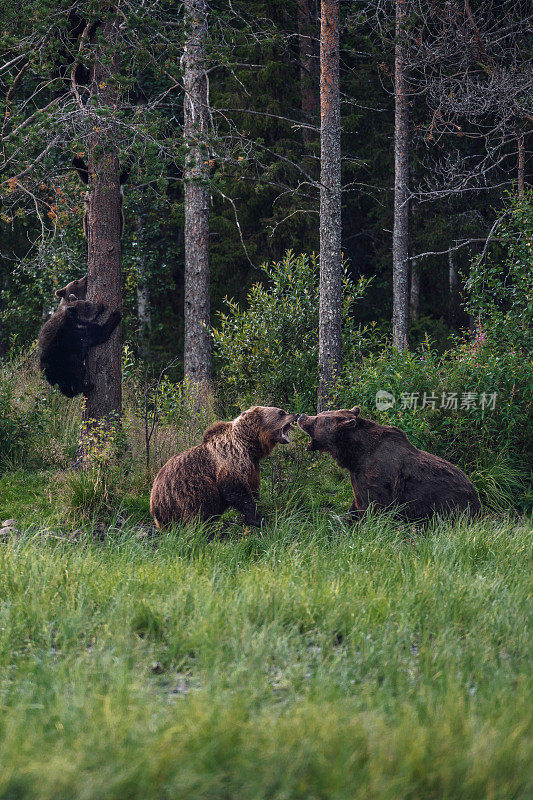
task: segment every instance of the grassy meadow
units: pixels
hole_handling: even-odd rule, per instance
[[[329,799],[528,798],[532,797],[530,591],[531,517],[489,514],[479,521],[435,522],[425,531],[403,526],[384,515],[373,515],[354,527],[339,516],[350,505],[348,480],[323,456],[304,458],[295,444],[263,463],[262,507],[269,521],[262,532],[246,530],[232,514],[220,538],[208,543],[205,530],[191,527],[153,535],[148,526],[148,484],[122,477],[91,496],[88,478],[57,471],[30,472],[14,468],[0,476],[0,518],[16,517],[20,532],[5,535],[0,547],[0,798],[52,800],[201,799]]]

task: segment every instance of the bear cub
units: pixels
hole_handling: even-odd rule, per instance
[[[97,322],[97,318],[105,309],[105,305],[100,302],[93,303],[77,297],[80,295],[85,296],[87,285],[86,277],[67,285],[56,293],[61,299],[58,309],[44,325],[39,333],[38,344],[40,351],[40,367],[46,379],[52,386],[56,385],[65,396],[71,398],[79,394],[88,392],[92,387],[87,383],[85,359],[89,348],[97,346],[107,341],[121,320],[121,313],[117,310],[112,312],[104,323]]]
[[[354,518],[360,518],[371,503],[382,509],[398,506],[397,512],[405,521],[421,521],[435,514],[448,514],[459,511],[480,512],[481,508],[476,490],[465,474],[457,467],[439,457],[416,448],[402,431],[396,427],[381,425],[371,420],[360,417],[360,407],[351,409],[323,412],[315,416],[301,415],[297,424],[312,438],[307,449],[330,453],[339,466],[349,470],[354,497],[350,512]]]
[[[186,521],[196,517],[203,521],[219,516],[231,506],[243,514],[247,525],[260,526],[261,522],[257,514],[256,502],[259,496],[260,461],[272,451],[276,444],[289,443],[288,434],[299,415],[288,413],[279,408],[255,406],[244,412],[231,422],[218,422],[204,432],[202,443],[170,459],[161,469],[155,479],[150,497],[150,509],[158,529],[168,525],[175,521]]]
[[[56,291],[54,296],[61,298],[59,306],[60,308],[73,300],[71,299],[86,300],[88,277],[86,274],[83,278],[72,281],[63,288]]]

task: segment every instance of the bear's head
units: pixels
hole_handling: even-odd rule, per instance
[[[254,406],[246,410],[234,420],[232,424],[235,435],[248,446],[260,452],[263,457],[272,451],[276,444],[285,444],[289,442],[288,433],[297,420],[299,415],[289,413],[277,407]]]
[[[338,445],[341,439],[357,427],[360,408],[356,406],[350,410],[344,409],[322,412],[315,416],[301,415],[298,420],[299,427],[310,436],[311,440],[306,449],[312,451],[332,452]]]
[[[88,276],[86,275],[82,278],[71,282],[61,289],[59,289],[55,292],[55,296],[61,298],[60,307],[72,302],[72,295],[75,300],[85,300],[86,298]]]
[[[72,294],[69,298],[64,308],[65,313],[76,323],[81,324],[94,321],[98,315],[104,311],[105,307],[104,303],[100,302],[93,302],[81,300],[76,300]]]

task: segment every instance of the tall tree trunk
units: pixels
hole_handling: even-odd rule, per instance
[[[448,267],[449,289],[449,321],[451,326],[456,326],[458,315],[458,275],[457,268],[454,257],[454,252],[451,246],[448,252]]]
[[[411,262],[411,275],[410,298],[411,319],[418,322],[420,310],[420,276],[417,259],[413,259]]]
[[[101,300],[107,308],[106,313],[121,309],[121,254],[122,198],[119,158],[110,129],[106,127],[92,136],[89,143],[88,166],[89,177],[87,218],[88,236],[88,280],[87,299],[92,301]],[[121,328],[119,324],[107,342],[90,349],[87,359],[88,382],[93,385],[86,397],[84,412],[85,428],[90,427],[93,422],[116,422],[120,416],[122,398],[121,375]],[[97,55],[93,73],[91,102],[95,109],[106,108],[112,111],[118,107],[119,93],[115,81],[119,69],[117,53],[120,34],[118,17],[112,16],[105,19],[99,31],[102,41],[102,47]]]
[[[407,347],[408,325],[408,277],[409,273],[408,250],[409,200],[409,104],[407,86],[407,52],[405,28],[407,16],[407,0],[396,0],[395,90],[395,138],[394,143],[395,159],[394,212],[393,243],[393,312],[392,325],[394,346],[399,350],[403,350]]]
[[[524,136],[522,131],[518,128],[516,130],[518,163],[517,164],[517,183],[518,195],[520,199],[523,199],[525,187],[525,155]]]
[[[340,43],[339,20],[339,0],[321,0],[321,68],[320,91],[321,117],[321,180],[320,203],[320,295],[319,318],[319,382],[317,407],[319,411],[329,406],[333,400],[335,384],[341,368],[342,345],[341,332],[342,308],[341,204],[341,135],[339,81],[339,55]]]
[[[209,246],[209,157],[207,144],[208,124],[208,96],[205,47],[208,31],[208,12],[206,0],[190,0],[185,6],[187,38],[184,54],[184,133],[187,149],[184,177],[185,209],[185,286],[184,319],[185,326],[184,367],[185,376],[197,387],[200,396],[211,387],[210,293]]]
[[[320,51],[318,13],[318,0],[298,0],[298,24],[300,71],[301,103],[303,122],[313,125],[318,125],[318,99],[320,75]],[[306,146],[314,142],[317,138],[316,132],[308,128],[302,128],[303,141]]]
[[[140,210],[137,215],[136,226],[137,252],[137,306],[138,328],[138,351],[141,358],[145,359],[149,357],[150,350],[151,320],[150,289],[147,277],[144,242],[144,216]]]

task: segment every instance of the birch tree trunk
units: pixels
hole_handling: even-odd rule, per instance
[[[394,210],[393,245],[393,314],[392,321],[393,343],[400,352],[407,348],[408,324],[408,282],[409,270],[408,251],[409,197],[409,105],[407,87],[406,39],[405,28],[407,16],[407,0],[396,0],[395,90],[395,137],[394,141],[395,161]]]
[[[339,75],[339,0],[321,0],[321,67],[320,90],[321,122],[321,180],[320,203],[320,295],[319,318],[319,381],[317,406],[319,411],[329,406],[333,400],[336,382],[341,368],[342,342],[341,338],[342,292],[341,218],[341,141]]]
[[[138,212],[136,224],[137,252],[137,306],[138,328],[138,351],[141,358],[146,359],[150,353],[151,319],[150,290],[147,278],[144,244],[144,218],[142,212]]]
[[[211,386],[210,290],[209,247],[209,157],[207,144],[208,122],[208,95],[205,48],[208,31],[208,12],[206,0],[191,0],[184,6],[187,38],[184,54],[184,133],[187,150],[184,178],[185,210],[185,288],[184,311],[185,334],[184,353],[184,373],[193,385],[197,385],[199,399]]]
[[[517,128],[516,130],[517,146],[517,185],[518,195],[520,199],[523,199],[525,188],[525,155],[524,136],[522,131]]]
[[[304,122],[313,125],[318,125],[318,96],[320,76],[320,50],[317,0],[298,0],[298,24],[300,71],[301,105]],[[302,128],[303,143],[307,146],[313,143],[317,137],[315,132],[309,128]]]
[[[411,275],[410,298],[411,319],[418,322],[420,310],[420,275],[417,260],[413,259],[411,262]]]
[[[113,143],[112,122],[97,128],[89,143],[88,168],[89,173],[87,218],[88,236],[88,280],[87,299],[91,301],[103,301],[107,308],[106,313],[121,309],[121,259],[122,193],[120,182],[119,154]],[[84,418],[87,427],[103,421],[107,424],[118,420],[122,411],[121,360],[121,324],[106,342],[90,349],[87,359],[87,379],[92,386],[85,399]],[[99,113],[113,115],[117,108],[119,96],[116,80],[119,70],[117,51],[120,34],[118,17],[112,16],[105,19],[99,31],[103,43],[96,55],[91,91],[91,103]]]

